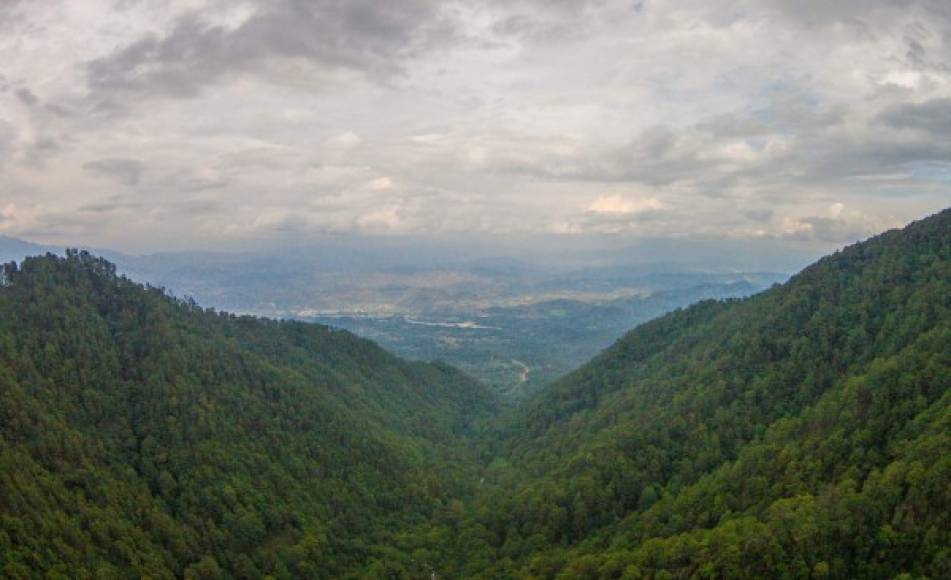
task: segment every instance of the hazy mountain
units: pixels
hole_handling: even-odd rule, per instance
[[[744,251],[731,247],[716,259],[707,245],[680,241],[647,241],[620,250],[597,238],[527,240],[520,246],[511,240],[494,244],[481,240],[462,240],[456,243],[419,239],[328,238],[305,246],[267,247],[245,252],[185,252],[136,255],[95,248],[84,248],[115,263],[120,271],[137,280],[165,287],[178,296],[191,296],[204,306],[272,316],[297,316],[318,313],[345,314],[424,314],[460,312],[469,315],[478,310],[565,298],[591,302],[602,302],[650,290],[681,289],[701,282],[700,275],[738,278],[758,272],[789,272],[806,263],[815,250],[780,249],[768,243],[751,245]],[[0,251],[7,260],[61,250],[8,238],[0,240]]]
[[[0,236],[0,259],[3,263],[20,260],[27,256],[42,255],[48,252],[61,252],[62,249],[46,246],[7,236]]]
[[[527,244],[524,258],[505,255],[498,246],[484,242],[469,244],[433,244],[426,240],[386,240],[328,239],[319,244],[244,252],[163,253],[138,256],[93,249],[116,264],[121,274],[168,289],[174,295],[191,297],[204,306],[249,314],[317,321],[347,329],[374,340],[397,354],[417,360],[446,360],[504,393],[523,394],[577,367],[638,323],[702,299],[746,296],[786,279],[786,274],[733,270],[735,263],[713,258],[686,242],[643,242],[643,247],[610,252],[594,239],[580,239],[574,249],[563,248],[557,260],[548,248]],[[10,239],[0,245],[11,259],[57,250]],[[787,263],[798,254],[790,249],[779,262]],[[704,268],[693,263],[697,255],[707,259]],[[733,261],[742,252],[727,252]],[[666,255],[672,262],[656,262]]]

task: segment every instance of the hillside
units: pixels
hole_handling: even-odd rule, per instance
[[[386,549],[394,532],[424,519],[450,498],[465,497],[475,481],[476,456],[468,441],[477,423],[495,413],[495,401],[484,388],[450,367],[401,361],[367,341],[326,327],[235,316],[205,310],[117,276],[111,263],[72,251],[64,258],[50,255],[4,266],[0,283],[0,576],[98,578],[337,577],[395,559]],[[395,557],[410,564],[409,554]]]
[[[4,267],[0,286],[0,577],[368,578],[474,578],[940,578],[951,565],[951,209],[826,257],[783,284],[749,298],[701,302],[639,326],[587,364],[501,413],[487,389],[446,365],[406,362],[349,333],[322,326],[218,314],[121,278],[110,263],[76,251]]]
[[[818,261],[785,284],[745,300],[704,301],[638,327],[593,361],[536,395],[510,417],[498,443],[498,456],[486,474],[487,483],[464,522],[442,522],[443,531],[460,530],[454,537],[458,552],[445,558],[452,577],[585,578],[699,577],[893,577],[901,573],[937,578],[951,569],[951,319],[951,209],[899,230],[892,231]],[[476,544],[492,555],[466,558]]]
[[[133,280],[163,286],[176,296],[190,296],[205,307],[272,318],[287,318],[339,327],[375,342],[397,355],[411,360],[444,361],[474,377],[508,399],[516,399],[579,367],[639,323],[702,299],[747,296],[788,278],[787,274],[739,271],[724,266],[724,260],[710,260],[704,268],[684,263],[645,264],[636,258],[646,250],[629,247],[598,267],[557,266],[532,253],[516,259],[493,257],[465,260],[465,245],[391,244],[330,243],[325,241],[301,248],[262,248],[249,252],[185,252],[132,255],[105,249],[86,249],[116,265],[117,271]],[[63,251],[0,235],[0,263]],[[663,255],[663,245],[646,244]],[[796,255],[791,250],[783,264]]]

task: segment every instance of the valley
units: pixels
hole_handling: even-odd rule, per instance
[[[408,362],[345,330],[309,323],[241,316],[206,308],[122,277],[113,263],[76,250],[4,265],[0,282],[0,570],[6,578],[45,576],[192,578],[414,578],[434,574],[454,578],[579,578],[760,577],[940,577],[948,564],[951,462],[951,209],[821,259],[786,282],[751,296],[702,301],[642,323],[581,367],[507,405],[496,392],[444,363]],[[491,330],[502,318],[481,321],[402,319],[411,328],[473,333]],[[531,366],[513,356],[515,372],[531,382]]]
[[[630,255],[602,256],[595,266],[558,266],[537,256],[535,263],[499,255],[461,259],[429,249],[426,255],[384,245],[365,247],[314,246],[305,251],[214,254],[185,253],[135,256],[107,250],[90,250],[113,260],[120,273],[191,298],[203,306],[249,315],[314,322],[344,329],[375,341],[401,357],[425,361],[441,360],[456,366],[508,398],[519,398],[582,364],[638,324],[701,300],[745,297],[788,279],[788,274],[765,271],[747,271],[726,260],[708,260],[706,267],[684,260],[658,263],[646,260],[644,250],[632,250]],[[12,259],[61,250],[0,237],[0,255]],[[803,259],[790,252],[781,263]]]
[[[788,0],[470,0],[89,0],[62,2],[0,0],[0,580],[951,580],[951,0],[792,1]]]
[[[340,313],[298,317],[348,330],[377,342],[398,355],[419,360],[443,360],[477,378],[504,395],[518,398],[581,365],[637,324],[701,300],[744,297],[785,279],[783,275],[762,273],[732,274],[680,273],[675,276],[646,275],[639,279],[620,282],[637,285],[604,297],[587,295],[583,298],[537,299],[530,295],[522,297],[520,304],[472,310],[464,309],[423,311],[413,316],[402,314],[381,315]]]

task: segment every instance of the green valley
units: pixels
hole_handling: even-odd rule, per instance
[[[362,578],[748,578],[941,578],[951,564],[951,209],[825,257],[785,283],[750,297],[702,301],[640,325],[586,364],[515,404],[500,403],[491,390],[447,365],[404,361],[345,331],[314,324],[243,317],[208,310],[117,275],[113,264],[78,251],[5,265],[0,292],[0,569],[3,577]]]

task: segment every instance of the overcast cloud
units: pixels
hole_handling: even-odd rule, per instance
[[[951,182],[951,3],[944,1],[579,1],[275,0],[248,2],[216,0],[85,0],[77,2],[0,1],[0,233],[55,243],[106,245],[131,250],[224,246],[284,236],[306,239],[326,232],[364,234],[606,234],[629,237],[775,238],[838,245],[949,206]]]

